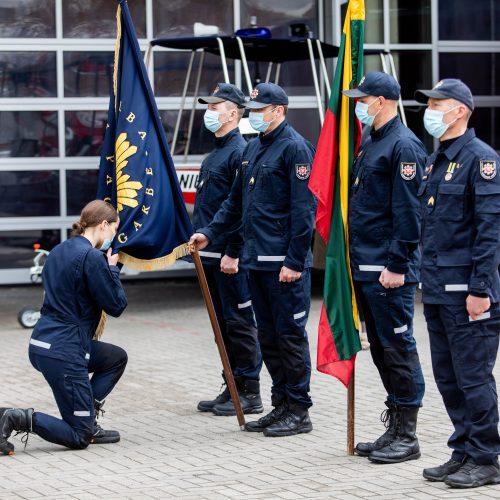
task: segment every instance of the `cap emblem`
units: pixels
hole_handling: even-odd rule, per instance
[[[217,94],[220,90],[219,86],[217,85],[214,90],[213,93],[213,95]]]
[[[251,97],[249,98],[254,99],[259,95],[259,92],[257,88],[255,88],[251,91],[250,96]]]
[[[442,80],[438,82],[434,87],[434,89],[440,88],[444,83],[444,81]]]

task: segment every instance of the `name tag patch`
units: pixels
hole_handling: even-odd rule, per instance
[[[401,177],[405,180],[412,180],[416,175],[416,162],[401,162],[400,165],[400,171]]]
[[[305,180],[309,178],[310,177],[311,169],[311,165],[308,163],[304,163],[300,164],[296,164],[295,167],[296,173],[296,177],[300,180]]]

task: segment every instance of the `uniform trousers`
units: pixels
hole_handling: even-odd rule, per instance
[[[387,405],[397,405],[407,407],[421,407],[425,390],[425,384],[418,355],[416,343],[413,334],[413,321],[416,284],[408,283],[398,288],[385,288],[377,281],[364,282],[356,281],[355,286],[357,299],[365,321],[372,359],[379,372],[382,382],[387,393]]]
[[[93,435],[95,420],[94,400],[103,401],[112,390],[124,372],[127,362],[127,354],[123,349],[117,346],[99,341],[91,341],[90,356],[88,367],[63,360],[55,359],[30,352],[30,360],[34,368],[41,372],[51,388],[62,418],[62,420],[41,412],[33,412],[33,432],[48,441],[74,449],[82,449],[87,447]],[[90,372],[92,376],[89,381]]]
[[[272,388],[271,393],[273,407],[285,401],[292,407],[308,408],[313,405],[309,393],[310,387],[311,363],[307,333],[305,328],[308,318],[310,306],[310,269],[304,269],[300,279],[291,283],[285,283],[279,282],[279,271],[269,271],[249,270],[250,286],[257,323],[259,341],[264,362],[272,379]]]
[[[491,464],[496,462],[500,451],[499,421],[497,391],[493,371],[499,346],[500,316],[478,321],[471,321],[464,305],[452,305],[424,304],[424,313],[429,334],[434,377],[449,416],[454,426],[454,431],[448,441],[448,446],[453,450],[452,458],[459,462],[466,456],[470,456],[477,464]],[[489,311],[498,313],[498,304],[494,304]]]

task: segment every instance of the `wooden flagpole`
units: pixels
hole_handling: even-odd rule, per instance
[[[202,264],[198,251],[194,245],[189,245],[189,249],[195,266],[202,293],[209,316],[214,334],[216,343],[222,363],[226,382],[235,408],[239,426],[241,430],[244,430],[245,420],[236,386],[225,347],[222,335],[213,304]]]
[[[347,397],[348,399],[347,412],[347,454],[351,456],[354,455],[354,441],[355,419],[355,367],[354,365],[351,377],[348,387],[348,393]]]

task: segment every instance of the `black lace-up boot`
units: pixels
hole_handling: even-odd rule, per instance
[[[10,455],[14,454],[14,446],[9,442],[7,440],[11,435],[13,431],[17,431],[17,433],[25,432],[28,436],[32,431],[32,416],[34,411],[32,408],[28,409],[10,408],[0,408],[0,454],[5,455]]]
[[[385,425],[386,431],[378,439],[373,442],[362,442],[357,444],[354,450],[357,455],[367,457],[372,451],[380,449],[390,444],[395,439],[396,417],[397,408],[392,405],[388,405],[388,408],[381,413],[380,421]]]
[[[115,443],[120,441],[120,435],[118,431],[112,430],[106,430],[101,427],[98,423],[99,415],[103,416],[105,412],[102,408],[105,402],[104,400],[102,401],[94,400],[94,405],[96,418],[94,424],[93,435],[90,442],[92,444],[108,444]]]

